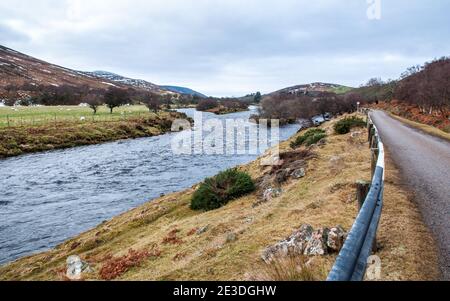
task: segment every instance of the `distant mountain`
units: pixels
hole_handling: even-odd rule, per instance
[[[300,85],[290,87],[279,90],[270,94],[288,93],[291,94],[298,94],[300,93],[307,94],[315,92],[332,92],[338,94],[342,94],[347,92],[353,89],[353,88],[337,84],[334,84],[317,82],[315,83]]]
[[[196,96],[198,96],[202,98],[207,98],[207,96],[199,92],[193,90],[189,88],[176,86],[159,86],[164,90],[166,90],[177,93],[182,94]]]
[[[135,88],[147,90],[154,91],[160,90],[160,87],[157,85],[144,80],[138,79],[134,79],[122,76],[111,72],[103,71],[95,71],[93,72],[81,72],[84,74],[91,77],[102,79],[106,79],[106,80],[120,84],[131,86]]]

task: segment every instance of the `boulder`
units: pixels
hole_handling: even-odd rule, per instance
[[[264,262],[269,263],[278,258],[284,258],[290,256],[323,256],[333,252],[339,252],[343,245],[346,233],[342,227],[338,226],[331,229],[325,228],[314,230],[311,225],[306,224],[301,226],[299,230],[295,231],[290,237],[276,244],[265,249],[262,253],[261,257]]]
[[[236,241],[237,239],[237,235],[234,233],[229,233],[226,238],[226,243],[231,243]]]
[[[66,262],[67,268],[66,273],[66,277],[71,280],[79,280],[82,278],[82,274],[90,274],[94,272],[94,271],[87,262],[82,261],[79,256],[73,255],[67,258]]]
[[[304,255],[309,256],[322,256],[327,254],[328,252],[327,241],[328,237],[329,229],[325,228],[323,229],[319,229],[315,231],[312,235],[311,239],[308,242],[304,251]]]
[[[268,188],[268,189],[264,191],[263,196],[263,201],[267,202],[282,195],[283,192],[281,188]]]
[[[277,183],[280,184],[284,183],[285,182],[289,179],[291,173],[292,173],[291,169],[287,168],[289,169],[283,169],[278,171],[276,174],[275,178]]]
[[[196,233],[197,235],[201,235],[207,232],[208,231],[210,226],[208,225],[206,226],[205,226],[197,230]]]
[[[330,250],[334,252],[338,252],[342,249],[344,242],[346,233],[344,229],[340,226],[336,226],[338,227],[331,228],[328,234],[327,241],[327,246]]]
[[[291,175],[294,179],[298,179],[302,178],[306,176],[306,170],[303,168],[302,168],[295,170]]]
[[[300,229],[292,234],[289,238],[265,249],[262,254],[262,258],[266,263],[270,263],[273,259],[296,255],[302,255],[305,248],[313,233],[313,229],[311,225],[303,225]]]

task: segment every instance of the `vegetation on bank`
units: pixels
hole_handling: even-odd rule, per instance
[[[217,209],[227,204],[228,202],[243,196],[254,191],[255,189],[255,184],[249,175],[236,169],[231,169],[220,173],[216,176],[205,180],[194,194],[191,203],[191,209],[196,210],[205,210],[207,211]]]
[[[248,110],[249,104],[238,99],[234,98],[226,98],[218,99],[212,98],[208,98],[200,101],[196,108],[199,111],[213,113],[218,115],[222,115],[232,113],[246,111]]]
[[[121,120],[109,122],[87,122],[78,123],[64,122],[50,123],[38,126],[22,127],[6,127],[0,128],[0,158],[15,156],[23,154],[85,145],[89,145],[118,140],[154,136],[165,133],[171,130],[172,122],[176,119],[182,118],[187,119],[185,114],[174,112],[161,112],[158,114],[147,114],[140,117],[132,117],[125,120]]]
[[[302,145],[309,146],[315,144],[321,140],[327,137],[326,132],[322,129],[318,128],[314,128],[309,130],[304,134],[296,138],[291,144],[291,148],[295,149]]]
[[[335,133],[341,135],[348,134],[354,128],[359,128],[357,127],[363,128],[367,126],[367,122],[365,121],[361,118],[354,116],[351,117],[342,119],[335,124],[334,129]]]

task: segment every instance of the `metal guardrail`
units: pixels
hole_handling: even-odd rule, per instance
[[[377,130],[368,112],[368,119],[369,139],[372,156],[372,185],[364,203],[343,247],[327,280],[330,281],[363,281],[366,271],[368,259],[372,253],[381,216],[383,205],[384,182],[385,172],[385,162],[384,147]]]

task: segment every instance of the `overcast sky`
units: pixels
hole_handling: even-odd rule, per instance
[[[238,96],[257,91],[268,92],[293,85],[319,81],[358,86],[372,77],[397,78],[407,67],[450,54],[450,0],[381,0],[381,19],[369,20],[367,12],[370,5],[364,0],[131,0],[0,0],[0,44],[53,63],[85,71],[104,70],[157,83],[186,86],[209,95],[220,96]]]

